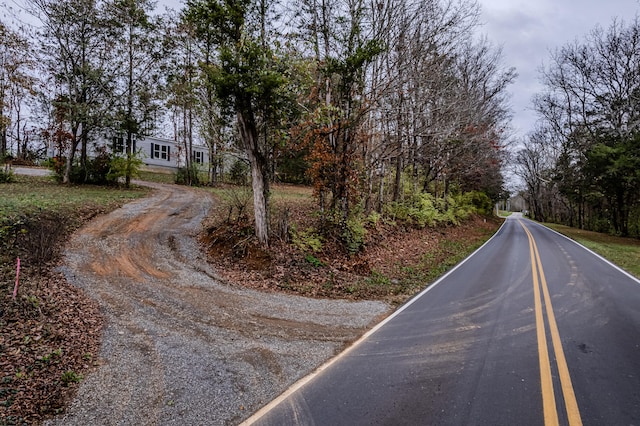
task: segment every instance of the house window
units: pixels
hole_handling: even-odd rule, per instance
[[[156,144],[152,143],[151,146],[151,158],[154,159],[159,159],[163,160],[170,161],[170,146],[166,145]]]
[[[123,136],[114,136],[112,139],[112,144],[113,152],[116,153],[121,153],[125,151],[124,139]]]
[[[193,151],[193,162],[197,164],[203,164],[204,162],[204,152],[202,151]]]

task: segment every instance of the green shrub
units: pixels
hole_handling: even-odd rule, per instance
[[[15,181],[15,178],[12,170],[5,166],[4,170],[0,168],[0,183],[11,183]]]
[[[485,214],[492,211],[492,202],[485,194],[478,192],[451,195],[445,198],[437,198],[428,193],[417,194],[404,202],[394,202],[386,204],[384,214],[394,220],[404,221],[420,228],[431,227],[441,224],[453,224],[457,225],[474,213]]]
[[[98,149],[96,157],[92,159],[87,159],[84,167],[82,167],[77,159],[72,166],[70,171],[69,178],[71,183],[80,184],[86,183],[88,184],[103,185],[107,184],[107,175],[109,171],[111,160],[111,154],[103,147]],[[54,176],[57,182],[62,182],[66,166],[66,159],[62,158],[54,158],[48,165],[54,173]]]
[[[414,195],[411,199],[405,202],[393,202],[388,204],[385,208],[384,212],[394,220],[407,222],[422,228],[426,226],[433,226],[438,222],[440,217],[436,204],[437,201],[433,195],[426,193]]]
[[[232,182],[238,185],[246,185],[248,181],[249,168],[246,162],[238,159],[233,164],[230,171],[230,178]]]
[[[79,162],[74,162],[70,172],[70,183],[102,185],[118,184],[122,178],[129,174],[130,179],[138,176],[140,166],[142,165],[142,161],[137,154],[130,156],[120,156],[111,154],[105,147],[98,147],[94,158],[87,159],[85,167],[82,167]],[[55,158],[47,161],[47,166],[53,171],[55,180],[62,183],[65,169],[65,158]]]
[[[367,218],[367,224],[375,228],[378,224],[382,218],[381,214],[375,211],[372,211]]]
[[[192,164],[188,167],[180,167],[177,171],[175,177],[175,183],[181,185],[200,186],[199,169],[197,164]]]
[[[323,266],[324,266],[323,262],[318,259],[314,256],[309,254],[305,256],[305,261],[306,261],[312,265],[317,268]]]
[[[323,245],[321,237],[317,234],[311,228],[306,230],[307,231],[298,232],[294,226],[291,227],[292,240],[293,244],[299,249],[304,252],[312,251],[317,253],[321,251]]]
[[[86,183],[101,185],[107,184],[108,180],[107,176],[110,172],[112,160],[112,155],[103,146],[97,149],[97,155],[92,159],[87,161],[87,176]]]
[[[439,200],[429,193],[422,193],[415,196],[412,201],[412,205],[409,210],[409,215],[412,221],[422,228],[426,226],[433,226],[440,221],[440,216],[438,207],[437,207]]]
[[[112,184],[116,184],[120,183],[121,179],[124,178],[128,175],[130,179],[139,177],[140,169],[143,163],[142,159],[140,157],[138,153],[133,155],[121,156],[115,155],[110,159],[108,171],[105,177],[107,183]]]
[[[253,197],[252,188],[245,186],[235,186],[216,191],[222,202],[221,208],[224,208],[228,210],[227,223],[246,221],[248,213],[252,203]]]
[[[493,211],[493,203],[489,196],[482,192],[477,191],[474,191],[464,194],[468,202],[475,207],[477,213],[481,215],[490,215]]]
[[[610,221],[606,218],[597,218],[592,221],[591,227],[593,231],[601,233],[612,233],[613,229],[613,226],[612,226]]]
[[[66,162],[66,158],[62,157],[54,157],[46,161],[45,166],[53,172],[53,177],[58,183],[62,182]]]
[[[62,383],[66,386],[67,386],[72,383],[77,383],[81,381],[83,377],[83,376],[78,374],[73,371],[67,371],[63,373],[62,372],[61,379]]]
[[[349,253],[353,254],[357,253],[363,249],[365,245],[365,239],[367,232],[363,220],[360,215],[354,215],[347,220],[345,228],[342,235],[345,245]]]
[[[385,215],[389,216],[392,220],[396,221],[409,221],[409,207],[403,203],[394,201],[389,203],[385,205],[383,211]]]

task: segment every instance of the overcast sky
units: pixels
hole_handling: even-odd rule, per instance
[[[515,83],[509,88],[512,95],[512,106],[514,114],[513,125],[516,135],[523,136],[533,129],[536,117],[532,110],[531,99],[534,94],[540,92],[539,70],[543,63],[548,63],[551,51],[577,39],[583,39],[597,24],[607,29],[614,18],[620,18],[628,23],[640,13],[640,0],[476,0],[481,4],[482,12],[481,19],[484,24],[479,31],[485,35],[496,45],[503,48],[504,66],[515,67],[519,75]],[[6,14],[6,7],[13,8],[19,20],[27,18],[20,8],[24,0],[7,0],[3,2],[3,20],[11,21],[17,17],[14,13]],[[169,5],[178,9],[182,6],[183,0],[160,0],[159,5]]]
[[[631,22],[640,11],[640,0],[478,0],[482,8],[482,21],[486,24],[480,29],[494,44],[503,48],[504,65],[516,67],[519,76],[511,88],[514,117],[513,124],[516,135],[523,136],[532,130],[536,117],[532,109],[531,99],[534,94],[540,92],[539,70],[543,63],[548,64],[551,51],[577,39],[581,40],[597,25],[607,29],[615,18],[621,18],[627,23]]]

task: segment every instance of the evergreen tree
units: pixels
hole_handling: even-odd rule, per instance
[[[271,4],[264,2],[255,2],[248,0],[227,1],[209,0],[189,0],[183,18],[197,29],[195,34],[200,37],[209,37],[216,48],[217,61],[207,65],[205,71],[208,83],[215,92],[216,98],[227,117],[234,117],[238,130],[243,151],[250,163],[252,181],[256,235],[260,243],[266,247],[269,243],[269,224],[268,211],[270,178],[269,145],[260,137],[280,97],[280,91],[285,84],[285,77],[277,68],[274,53],[268,40],[267,21]]]

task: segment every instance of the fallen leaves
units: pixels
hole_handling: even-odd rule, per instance
[[[315,297],[349,299],[385,300],[392,303],[401,303],[429,283],[421,278],[430,275],[425,269],[433,269],[458,254],[450,253],[439,246],[444,243],[463,244],[462,252],[485,238],[498,228],[500,222],[474,216],[459,226],[447,226],[419,229],[408,227],[379,225],[368,230],[364,250],[354,255],[347,253],[338,241],[324,240],[320,251],[304,252],[299,245],[284,239],[274,239],[267,253],[255,241],[246,237],[252,233],[248,223],[228,223],[214,210],[208,220],[200,239],[208,254],[209,261],[224,280],[247,287],[270,291],[281,291]],[[299,230],[318,229],[317,217],[314,213],[315,206],[304,197],[297,202],[275,207],[289,212],[291,227]],[[241,238],[244,248],[240,253],[235,248]],[[429,262],[423,261],[427,253],[431,254]]]
[[[98,306],[79,289],[68,284],[61,274],[49,270],[42,275],[26,277],[15,303],[7,292],[1,301],[0,330],[0,424],[36,424],[45,419],[61,412],[78,387],[77,382],[67,377],[78,378],[94,368],[91,359],[97,359],[103,322]]]

